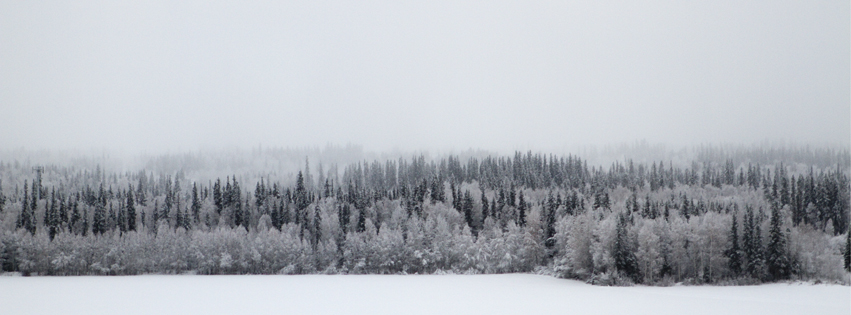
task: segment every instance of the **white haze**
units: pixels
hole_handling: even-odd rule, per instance
[[[107,149],[149,153],[213,148],[292,147],[355,143],[373,151],[402,150],[551,150],[572,146],[641,140],[679,145],[702,143],[752,143],[766,140],[848,145],[851,137],[851,23],[849,1],[388,1],[64,1],[60,2],[0,1],[0,149]]]

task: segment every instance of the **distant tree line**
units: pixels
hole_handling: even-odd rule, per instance
[[[49,183],[46,187],[40,173],[33,179],[24,165],[0,162],[0,180],[16,183],[12,191],[0,181],[0,262],[4,271],[57,275],[171,273],[233,274],[316,273],[483,273],[528,272],[542,268],[558,275],[604,284],[685,282],[696,283],[751,283],[789,279],[846,279],[850,264],[848,164],[824,168],[793,161],[766,165],[738,162],[722,156],[708,161],[711,151],[687,167],[676,167],[673,162],[634,163],[630,160],[595,167],[576,156],[559,156],[517,152],[513,157],[499,156],[471,157],[463,161],[457,155],[429,161],[425,157],[347,164],[341,173],[320,169],[315,179],[307,161],[293,183],[269,182],[260,169],[252,175],[229,176],[204,183],[188,179],[184,172],[157,175],[147,170],[122,173],[48,165],[43,170]],[[808,157],[817,160],[836,160],[836,152],[827,150],[828,158]],[[254,190],[243,188],[247,179]]]

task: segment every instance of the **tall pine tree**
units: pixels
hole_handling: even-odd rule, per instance
[[[728,259],[728,266],[733,276],[738,276],[741,272],[742,263],[741,250],[738,239],[738,232],[737,215],[734,213],[732,216],[732,221],[731,228],[729,236],[730,243],[730,247],[726,250],[725,255]]]
[[[850,230],[846,232],[846,241],[844,253],[844,266],[847,271],[851,272],[851,230]]]
[[[772,206],[771,223],[769,233],[769,241],[766,250],[766,263],[769,275],[774,280],[779,280],[788,278],[789,274],[789,261],[786,250],[786,237],[782,230],[782,222],[779,205]]]
[[[132,184],[126,193],[127,223],[127,227],[128,231],[136,231],[136,211],[135,206],[133,189]]]
[[[517,208],[518,212],[518,225],[521,227],[525,227],[526,223],[526,210],[527,206],[522,189],[519,193],[519,195],[518,200],[519,198],[518,204],[519,204]]]
[[[631,239],[628,234],[627,226],[628,222],[626,214],[622,213],[618,216],[618,222],[616,226],[616,236],[614,246],[614,252],[615,266],[618,271],[631,279],[635,282],[639,282],[640,279],[638,269],[637,259],[634,252]]]
[[[192,203],[191,207],[192,211],[192,222],[195,224],[199,224],[200,220],[200,213],[201,205],[198,193],[197,184],[193,182],[192,199]]]

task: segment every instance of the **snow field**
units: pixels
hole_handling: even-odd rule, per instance
[[[112,277],[0,277],[0,314],[320,314],[545,314],[736,314],[851,314],[851,287],[834,285],[774,284],[751,286],[599,287],[576,281],[529,274],[505,274],[499,275],[385,275],[225,276],[182,276],[156,275]]]

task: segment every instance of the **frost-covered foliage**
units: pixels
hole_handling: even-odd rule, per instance
[[[575,156],[561,157],[517,153],[514,157],[471,158],[463,164],[457,156],[428,162],[423,157],[349,164],[338,174],[336,164],[314,177],[307,162],[291,183],[269,181],[261,168],[249,173],[200,182],[186,173],[158,174],[145,170],[134,173],[110,173],[100,169],[51,166],[34,178],[24,176],[27,164],[0,162],[0,237],[0,264],[5,271],[50,275],[180,273],[215,274],[275,274],[338,273],[356,274],[489,273],[529,272],[544,268],[557,275],[602,284],[660,283],[748,283],[800,278],[848,281],[843,267],[849,219],[849,182],[844,167],[816,169],[799,161],[767,167],[729,160],[694,162],[690,168],[675,168],[671,162],[645,164],[615,163],[607,170],[589,165]]]

